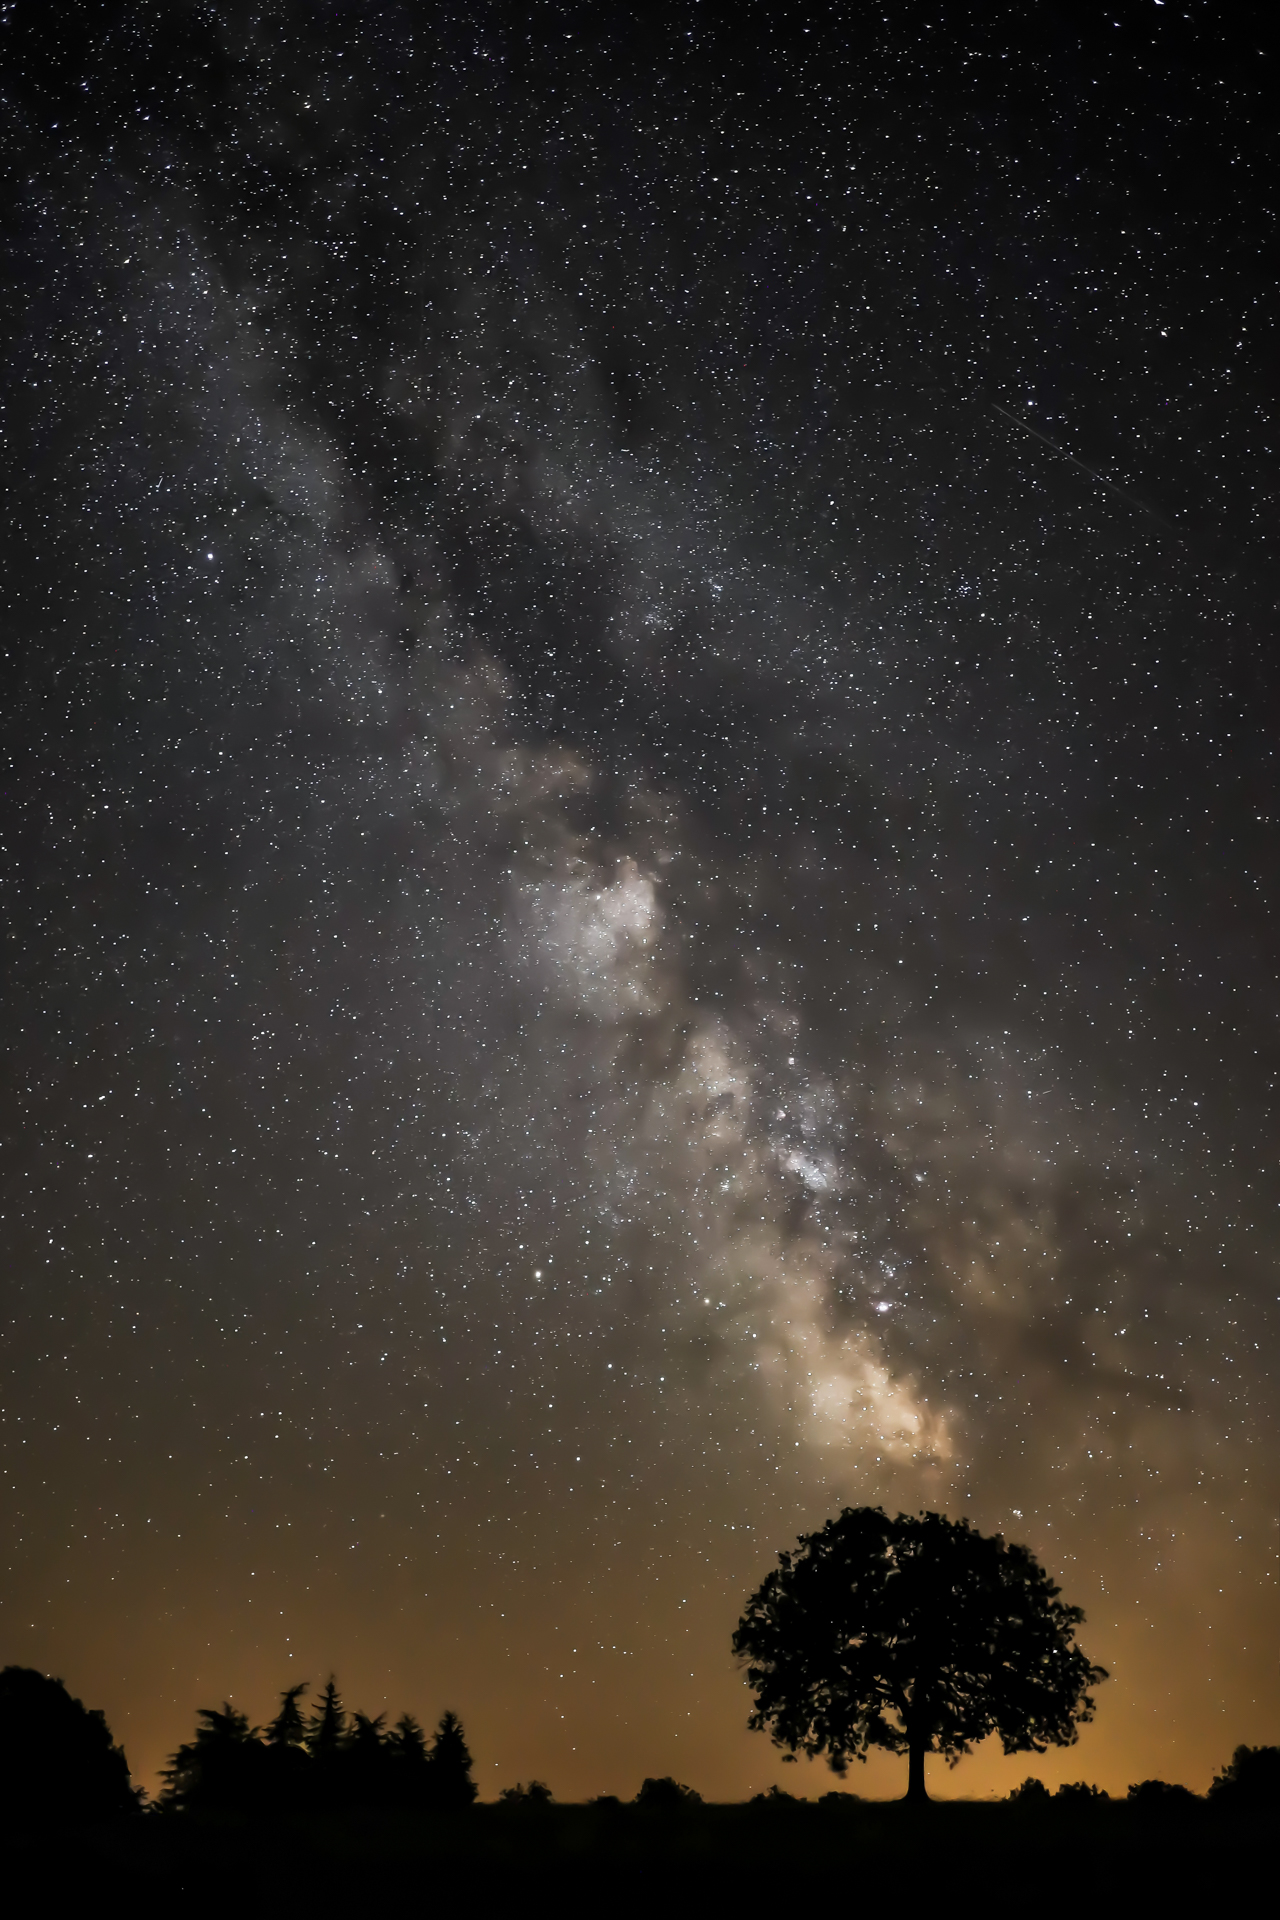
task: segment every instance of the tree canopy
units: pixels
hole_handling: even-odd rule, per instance
[[[924,1799],[924,1755],[939,1752],[953,1765],[980,1740],[995,1733],[1009,1754],[1073,1743],[1095,1706],[1088,1689],[1107,1676],[1074,1643],[1083,1610],[1061,1602],[1058,1588],[1028,1549],[932,1512],[891,1518],[881,1508],[848,1508],[786,1553],[747,1604],[732,1641],[756,1700],[749,1723],[793,1754],[824,1755],[837,1775],[875,1746],[909,1755],[908,1798]]]
[[[55,1816],[77,1821],[94,1821],[138,1810],[138,1798],[131,1786],[128,1766],[122,1749],[114,1743],[102,1711],[87,1709],[61,1682],[34,1669],[10,1665],[0,1671],[0,1820],[24,1821]]]
[[[1234,1751],[1231,1762],[1216,1776],[1209,1789],[1209,1797],[1219,1806],[1237,1808],[1280,1808],[1280,1747],[1239,1745]]]

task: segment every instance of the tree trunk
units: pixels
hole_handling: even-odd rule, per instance
[[[922,1804],[930,1802],[925,1785],[925,1755],[928,1749],[928,1740],[912,1738],[909,1745],[909,1769],[906,1802],[910,1804]]]

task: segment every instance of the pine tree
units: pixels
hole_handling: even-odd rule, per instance
[[[317,1707],[306,1729],[306,1747],[315,1758],[326,1758],[337,1752],[343,1744],[347,1733],[347,1721],[335,1678],[332,1674],[323,1690]]]
[[[280,1710],[265,1731],[268,1744],[278,1747],[301,1747],[306,1741],[307,1733],[299,1703],[308,1683],[302,1682],[282,1692]]]
[[[434,1736],[429,1757],[431,1803],[443,1809],[458,1810],[468,1807],[474,1802],[478,1790],[471,1777],[472,1758],[467,1748],[461,1722],[452,1711],[445,1711]]]
[[[342,1754],[343,1798],[350,1804],[363,1807],[383,1805],[390,1796],[391,1783],[389,1777],[392,1764],[383,1729],[384,1714],[372,1719],[357,1711]]]
[[[428,1798],[431,1776],[426,1740],[421,1726],[412,1715],[404,1713],[386,1738],[385,1748],[388,1759],[387,1779],[389,1797],[393,1804],[405,1808],[421,1807]]]
[[[412,1765],[425,1763],[427,1759],[426,1739],[421,1726],[412,1714],[404,1713],[386,1738],[389,1749],[398,1757]]]
[[[261,1762],[264,1751],[257,1732],[245,1716],[225,1702],[222,1709],[198,1709],[196,1738],[178,1749],[161,1776],[165,1783],[160,1799],[163,1806],[190,1810],[220,1809],[248,1810],[255,1804],[261,1782]]]
[[[260,1803],[277,1815],[295,1811],[306,1804],[310,1763],[306,1745],[307,1730],[299,1702],[306,1689],[304,1681],[282,1691],[279,1710],[265,1732],[266,1744],[262,1752],[259,1770],[261,1784]]]

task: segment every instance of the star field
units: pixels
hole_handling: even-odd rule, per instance
[[[74,37],[1,13],[8,134],[4,642],[4,1657],[55,1671],[107,1713],[145,1779],[215,1698],[262,1717],[279,1687],[336,1670],[353,1705],[462,1713],[484,1793],[533,1773],[570,1798],[669,1772],[724,1797],[784,1776],[746,1719],[728,1633],[775,1551],[847,1500],[936,1507],[1026,1540],[1089,1613],[1083,1644],[1115,1674],[1078,1751],[1043,1763],[1046,1778],[1206,1780],[1239,1741],[1276,1738],[1275,1240],[1274,129],[1265,44],[1248,11],[1171,4],[1039,13],[668,8],[114,7]],[[1027,1768],[983,1752],[954,1790],[1004,1792]]]

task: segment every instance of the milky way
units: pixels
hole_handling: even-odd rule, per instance
[[[1035,44],[1007,21],[938,47],[885,33],[853,53],[837,15],[747,38],[677,11],[630,27],[567,11],[529,33],[486,11],[281,11],[276,31],[236,8],[186,15],[163,47],[129,8],[60,67],[34,37],[13,62],[5,644],[7,1504],[3,1647],[105,1702],[144,1774],[211,1694],[265,1714],[274,1688],[332,1665],[365,1695],[464,1713],[488,1791],[523,1767],[571,1794],[672,1770],[726,1794],[775,1776],[728,1659],[728,1631],[775,1549],[849,1499],[935,1505],[1028,1539],[1089,1613],[1088,1647],[1116,1670],[1093,1729],[1051,1777],[1205,1777],[1239,1739],[1275,1738],[1277,1671],[1256,1649],[1274,1600],[1274,789],[1270,673],[1274,219],[1265,202],[1252,55],[1178,19]]]

